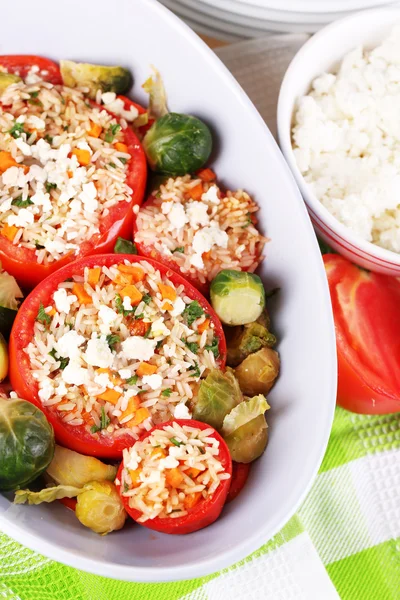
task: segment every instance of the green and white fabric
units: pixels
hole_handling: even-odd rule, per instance
[[[0,598],[6,600],[333,600],[400,600],[400,414],[372,417],[355,415],[338,408],[328,448],[318,476],[308,496],[298,512],[278,535],[245,560],[222,572],[200,579],[164,584],[140,584],[121,582],[92,575],[61,565],[32,552],[0,533]],[[246,90],[273,132],[279,83],[289,61],[306,36],[291,35],[240,43],[220,49],[218,53]]]
[[[115,581],[81,572],[54,562],[24,548],[4,535],[0,535],[0,598],[8,600],[263,600],[383,600],[400,600],[400,414],[374,417],[355,415],[338,408],[328,448],[318,476],[307,498],[298,512],[277,536],[251,556],[229,569],[205,578],[166,584],[138,584]]]

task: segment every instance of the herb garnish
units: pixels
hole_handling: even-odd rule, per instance
[[[101,413],[100,426],[94,425],[90,429],[92,433],[95,433],[99,431],[107,428],[110,423],[110,418],[105,414],[105,410],[103,405],[101,408]]]
[[[186,319],[188,325],[191,326],[196,319],[200,317],[204,314],[204,310],[203,309],[200,305],[198,301],[192,301],[191,303],[187,305],[182,314],[183,314]]]
[[[28,206],[33,204],[33,203],[29,197],[24,200],[23,199],[23,195],[21,194],[12,201],[12,205],[16,206],[20,208],[24,208]]]
[[[52,319],[51,320],[51,316],[46,313],[44,307],[42,303],[40,303],[40,306],[35,320],[44,324],[50,324]]]

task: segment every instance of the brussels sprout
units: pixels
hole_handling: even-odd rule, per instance
[[[0,95],[11,85],[22,81],[21,77],[11,73],[1,72],[0,73]]]
[[[243,397],[237,381],[232,371],[228,368],[225,373],[219,370],[214,370],[210,372],[206,379],[201,382],[199,389],[196,403],[193,410],[193,419],[208,423],[217,430],[221,429],[225,416],[238,404],[242,401]]]
[[[211,302],[214,309],[221,320],[224,324],[233,326],[249,324],[257,320],[261,315],[265,305],[265,291],[261,279],[256,275],[250,273],[225,269],[220,272],[213,280],[211,284],[210,291]]]
[[[52,427],[46,419],[42,411],[30,403],[18,398],[5,399],[0,397],[0,490],[14,490],[26,485],[44,472],[52,460],[54,452],[54,435]]]
[[[226,328],[225,332],[226,336],[228,349],[227,354],[227,364],[232,367],[235,367],[251,354],[259,350],[264,347],[273,347],[276,342],[276,337],[265,328],[265,327],[256,321],[247,325],[233,328]]]
[[[143,139],[143,144],[150,166],[154,171],[176,175],[183,175],[194,172],[202,167],[209,158],[212,147],[212,138],[210,130],[202,121],[195,117],[176,113],[169,113],[156,120]]]
[[[148,78],[142,86],[145,92],[149,94],[149,99],[148,112],[151,118],[158,119],[168,113],[167,98],[164,84],[161,76],[158,70],[153,67],[153,75]]]
[[[265,347],[247,357],[235,370],[235,374],[239,382],[240,387],[243,393],[251,396],[257,394],[267,394],[270,390],[279,374],[280,362],[279,356],[277,352],[269,348]]]
[[[47,473],[53,481],[58,484],[70,486],[81,487],[88,483],[94,481],[107,480],[114,481],[117,471],[117,467],[105,464],[94,457],[82,455],[69,449],[56,445],[54,456],[52,461],[47,469]]]
[[[24,297],[14,277],[2,270],[0,273],[0,332],[8,339],[19,305],[19,300]]]
[[[89,95],[92,99],[96,97],[96,93],[99,89],[103,92],[114,92],[117,94],[124,94],[131,88],[133,80],[129,70],[119,66],[111,66],[95,65],[84,63],[77,63],[72,61],[60,60],[60,69],[63,81],[66,86],[73,88],[78,87],[89,87]]]
[[[54,486],[48,487],[36,492],[28,489],[20,490],[16,491],[14,501],[15,504],[25,504],[27,501],[29,505],[37,505],[43,503],[48,503],[65,498],[72,498],[77,497],[86,488],[67,485],[60,485],[58,486]]]
[[[232,460],[241,463],[248,463],[253,461],[259,457],[264,451],[267,445],[268,439],[268,431],[264,413],[270,408],[264,396],[260,395],[248,400],[243,401],[230,412],[224,419],[222,430],[222,434],[227,444],[231,454]]]
[[[124,525],[127,516],[122,501],[114,484],[109,481],[97,481],[90,483],[90,487],[78,495],[77,500],[77,504],[75,513],[79,521],[85,526],[100,534],[105,535],[113,531],[121,529]]]

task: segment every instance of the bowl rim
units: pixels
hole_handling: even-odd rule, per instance
[[[78,549],[63,549],[51,540],[37,537],[34,533],[26,532],[22,523],[8,521],[0,512],[0,529],[23,545],[52,559],[78,569],[99,575],[126,581],[150,583],[191,579],[212,574],[232,565],[252,553],[278,533],[296,512],[311,488],[323,459],[328,443],[336,407],[337,371],[335,332],[332,311],[327,309],[331,306],[328,284],[321,258],[321,266],[316,284],[326,305],[323,326],[327,340],[326,369],[327,373],[326,388],[330,390],[330,405],[326,402],[326,413],[324,419],[320,424],[319,434],[320,444],[304,467],[305,474],[287,497],[286,507],[278,506],[273,518],[269,520],[267,537],[263,526],[258,527],[253,533],[231,548],[226,548],[224,552],[217,556],[210,556],[195,563],[183,564],[175,567],[153,566],[132,566],[113,563],[109,559],[99,560],[82,555]],[[160,15],[165,22],[178,25],[183,37],[203,55],[205,65],[217,64],[220,76],[225,82],[229,90],[240,102],[244,110],[250,112],[253,118],[257,120],[266,137],[275,148],[276,156],[286,174],[288,185],[291,185],[303,212],[304,225],[312,231],[310,222],[299,191],[292,174],[269,129],[248,96],[234,77],[214,52],[189,26],[156,0],[140,0],[152,6],[152,10]]]
[[[297,96],[292,99],[292,80],[296,73],[301,71],[302,64],[311,60],[318,47],[326,45],[325,38],[334,34],[338,34],[342,28],[353,22],[359,24],[363,21],[369,21],[373,18],[385,16],[388,23],[395,17],[400,21],[400,6],[398,7],[385,7],[356,13],[338,20],[322,28],[308,40],[297,52],[290,63],[285,73],[280,89],[277,108],[277,128],[279,145],[301,191],[307,207],[324,225],[345,242],[347,247],[351,247],[348,251],[360,250],[367,260],[369,256],[376,259],[383,265],[400,267],[400,254],[379,246],[364,239],[338,220],[319,200],[305,180],[297,164],[294,154],[291,138],[291,132],[292,122]],[[292,106],[290,115],[287,114],[289,101]],[[335,59],[331,59],[333,65]]]

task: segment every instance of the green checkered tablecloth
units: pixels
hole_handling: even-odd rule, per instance
[[[227,600],[264,600],[268,598],[281,600],[400,600],[400,414],[373,417],[356,415],[337,408],[329,445],[318,476],[308,496],[298,512],[278,535],[245,560],[224,571],[201,579],[163,584],[140,584],[121,582],[92,575],[64,566],[32,552],[0,533],[0,598],[8,600]]]

